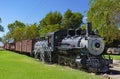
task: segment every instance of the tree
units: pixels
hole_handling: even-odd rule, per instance
[[[59,29],[61,29],[62,17],[62,15],[58,12],[51,12],[47,14],[46,17],[41,20],[39,26],[38,27],[40,31],[38,32],[40,32],[40,36],[43,36],[49,32],[51,32],[55,31]]]
[[[11,39],[11,38],[15,40],[13,41],[18,41],[24,39],[25,39],[23,35],[24,35],[24,33],[26,25],[25,24],[21,22],[16,20],[14,23],[8,24],[8,26],[7,26],[9,30],[9,32],[7,36],[7,39]]]
[[[11,33],[16,27],[21,27],[19,28],[25,27],[25,24],[21,22],[16,20],[14,23],[8,24],[8,28]]]
[[[20,41],[24,39],[25,39],[24,36],[25,30],[24,32],[25,28],[16,27],[16,29],[15,27],[12,33],[14,34],[12,34],[12,38],[16,41]]]
[[[3,32],[4,32],[4,29],[2,25],[0,25],[0,31]],[[1,43],[2,39],[0,36],[0,41]],[[0,21],[1,23],[1,19],[0,17]]]
[[[0,41],[1,43],[2,39],[0,36]]]
[[[26,39],[30,39],[38,37],[39,35],[38,29],[36,24],[31,24],[33,25],[28,25],[26,28],[26,33],[25,37]]]
[[[5,37],[4,35],[4,41],[12,39],[16,42],[17,41],[19,41],[29,39],[35,38],[39,36],[38,27],[39,26],[35,23],[30,25],[27,25],[21,22],[16,20],[14,23],[8,24],[8,27],[9,31],[6,35]]]
[[[42,36],[43,36],[49,32],[51,32],[61,29],[76,28],[78,28],[82,22],[82,20],[83,16],[79,13],[77,12],[73,13],[71,10],[67,10],[62,18],[62,15],[58,12],[51,12],[46,15],[46,17],[41,20],[39,26],[38,25],[39,30],[39,34]]]
[[[117,23],[119,23],[116,21],[120,20],[120,16],[116,15],[119,14],[120,10],[120,5],[119,7],[120,1],[118,0],[90,0],[90,8],[87,14],[88,20],[88,21],[92,22],[93,26],[93,29],[97,29],[99,30],[99,34],[104,38],[106,44],[110,44],[111,43],[115,40],[117,39],[118,33]],[[118,18],[119,16],[119,20]]]
[[[82,22],[82,18],[83,18],[82,14],[78,13],[79,12],[74,12],[74,13],[70,10],[68,9],[65,13],[63,19],[63,24],[62,25],[64,29],[73,28],[75,29],[76,28],[80,27],[80,25]]]
[[[3,32],[4,30],[3,26],[1,24],[0,26],[0,31]],[[2,20],[1,19],[0,17],[0,24]]]

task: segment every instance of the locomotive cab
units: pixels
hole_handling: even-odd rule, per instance
[[[54,51],[57,47],[58,46],[61,44],[62,39],[66,37],[67,35],[67,30],[58,30],[60,31],[53,32],[46,35],[46,36],[48,40],[48,46],[52,48],[52,51]]]

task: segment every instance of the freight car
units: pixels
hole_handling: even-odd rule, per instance
[[[38,39],[37,37],[36,39],[32,39],[24,40],[16,42],[8,43],[8,42],[4,44],[4,49],[14,51],[25,54],[28,54],[32,56],[32,53],[34,49],[34,45],[36,41],[37,43]]]
[[[15,43],[8,43],[6,42],[3,47],[5,48],[3,49],[10,50],[15,50]]]
[[[41,61],[46,62],[56,63],[73,67],[83,68],[89,70],[87,71],[96,72],[108,72],[109,70],[109,65],[112,64],[112,60],[109,56],[109,59],[107,59],[103,57],[104,43],[101,37],[94,32],[92,31],[92,27],[91,23],[88,23],[87,27],[86,34],[82,33],[82,30],[80,29],[75,29],[63,30],[59,30],[55,32],[49,33],[45,36],[45,39],[33,40],[25,40],[20,42],[16,42],[15,45],[15,51],[17,51],[31,54],[32,55],[36,58],[40,59]],[[7,45],[6,43],[6,45],[5,48]]]

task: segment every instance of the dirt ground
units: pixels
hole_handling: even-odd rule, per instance
[[[111,68],[110,69],[110,73],[108,74],[104,74],[102,75],[108,79],[120,79],[120,60],[113,60],[113,63]]]

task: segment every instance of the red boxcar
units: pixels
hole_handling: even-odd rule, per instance
[[[26,54],[27,50],[27,40],[23,40],[22,43],[22,52],[25,52]]]
[[[35,42],[39,40],[40,39],[29,39],[27,40],[23,40],[18,42],[12,43],[6,43],[4,44],[4,48],[8,50],[11,50],[19,52],[31,54],[33,52],[34,48],[34,46]]]
[[[22,43],[20,42],[16,42],[15,45],[16,48],[15,49],[16,51],[21,52],[22,52]]]
[[[34,49],[34,45],[37,40],[38,39],[31,39],[27,40],[27,53],[32,53]]]
[[[4,49],[7,49],[7,43],[4,43]]]
[[[10,43],[10,48],[8,49],[12,50],[15,50],[15,43]]]

